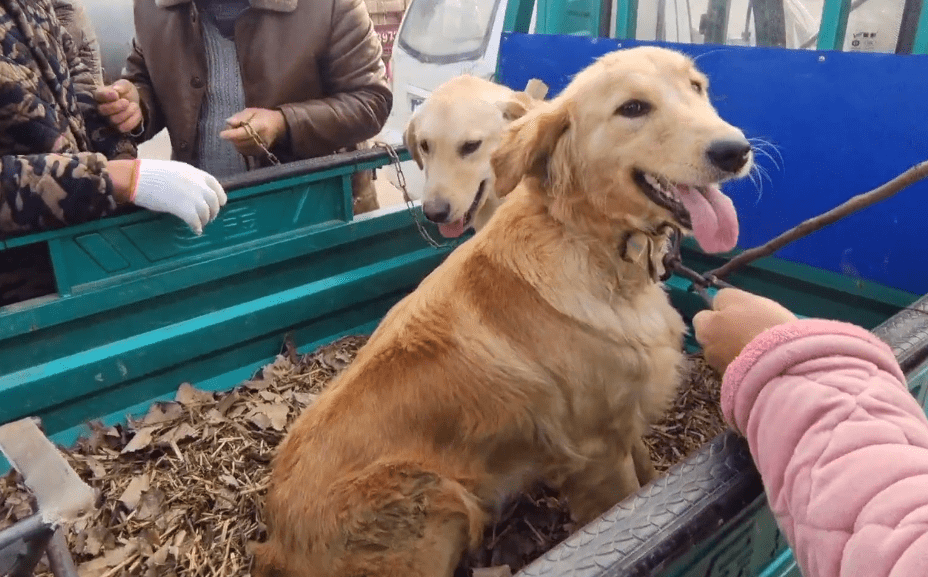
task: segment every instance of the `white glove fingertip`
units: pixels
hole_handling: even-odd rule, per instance
[[[220,206],[224,206],[227,201],[227,195],[222,186],[219,182],[213,175],[207,174],[206,183],[216,194]]]
[[[220,196],[212,186],[210,186],[208,181],[207,181],[203,191],[203,197],[209,208],[210,214],[210,220],[215,219],[218,215],[221,205],[221,200]]]
[[[204,197],[209,209],[209,220],[211,221],[215,219],[218,215],[220,209],[219,200],[217,196],[211,193],[206,193]]]
[[[194,197],[193,201],[195,210],[200,222],[201,226],[204,226],[211,221],[211,213],[210,208],[206,200],[202,197]]]
[[[192,231],[199,237],[203,232],[203,224],[200,217],[199,212],[195,206],[188,205],[176,213],[181,219],[185,221]]]

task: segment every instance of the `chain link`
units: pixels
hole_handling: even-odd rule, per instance
[[[241,125],[252,138],[255,142],[265,153],[272,164],[276,166],[281,164],[278,158],[274,155],[254,128],[245,120]]]
[[[663,256],[663,262],[665,273],[660,277],[660,281],[666,281],[674,274],[691,281],[690,290],[698,294],[711,310],[713,303],[713,296],[708,293],[708,288],[720,289],[725,288],[735,288],[731,284],[711,275],[703,275],[683,265],[681,250],[683,236],[680,230],[675,227],[668,252]]]
[[[387,152],[396,171],[398,184],[403,196],[408,210],[421,236],[434,248],[438,249],[458,246],[462,241],[458,239],[450,242],[438,242],[429,234],[407,191],[405,176],[402,170],[400,157],[392,145],[382,142],[374,142],[375,146],[381,147]],[[281,164],[277,157],[270,151],[260,136],[246,120],[242,125],[255,142],[265,153],[272,164],[277,165]]]
[[[435,249],[450,247],[454,248],[461,244],[462,240],[458,239],[453,241],[441,243],[433,239],[425,227],[420,216],[420,213],[415,210],[415,206],[407,191],[405,176],[402,170],[400,157],[393,147],[386,142],[374,142],[374,146],[382,148],[386,151],[391,160],[396,172],[398,185],[402,193],[408,210],[420,234]]]

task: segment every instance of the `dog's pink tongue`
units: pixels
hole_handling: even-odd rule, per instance
[[[715,186],[705,187],[705,196],[695,189],[688,187],[680,191],[680,198],[690,214],[692,222],[693,233],[698,243],[703,250],[709,253],[718,253],[727,252],[735,248],[739,233],[739,227],[737,215],[732,201]]]
[[[460,236],[464,233],[464,220],[463,218],[451,223],[438,225],[439,231],[445,238],[456,238]]]

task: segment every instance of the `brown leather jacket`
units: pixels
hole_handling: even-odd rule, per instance
[[[273,151],[283,162],[326,155],[353,146],[380,133],[392,106],[392,95],[386,79],[381,45],[363,0],[250,0],[251,7],[236,21],[235,38],[247,106],[282,110],[290,132],[290,146],[278,144]],[[134,14],[136,34],[123,76],[139,87],[145,124],[144,141],[168,127],[175,159],[192,163],[196,149],[197,128],[207,75],[205,48],[197,8],[191,0],[135,0]]]

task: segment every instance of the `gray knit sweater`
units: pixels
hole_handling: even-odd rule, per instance
[[[199,122],[198,157],[199,168],[219,178],[247,171],[246,162],[231,143],[220,138],[218,134],[227,128],[225,120],[245,108],[245,102],[239,63],[233,37],[235,20],[248,6],[248,0],[213,0],[206,2],[201,0],[202,22],[208,72],[205,98]]]

